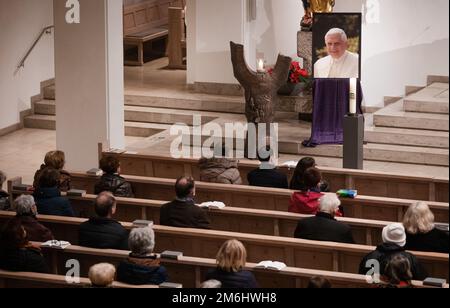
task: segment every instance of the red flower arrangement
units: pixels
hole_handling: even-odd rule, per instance
[[[288,78],[288,82],[296,84],[299,83],[309,83],[310,81],[309,74],[307,70],[306,69],[302,69],[299,62],[297,61],[292,61],[290,67]],[[274,68],[270,68],[268,71],[269,74],[272,74]]]

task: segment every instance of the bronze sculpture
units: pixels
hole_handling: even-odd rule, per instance
[[[303,18],[302,17],[301,25],[303,28],[310,29],[312,26],[312,22],[313,14],[318,13],[329,13],[333,12],[333,8],[335,4],[335,0],[302,0],[305,12],[305,14]]]

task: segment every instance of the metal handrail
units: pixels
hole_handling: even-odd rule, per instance
[[[26,54],[20,62],[17,68],[18,71],[21,68],[25,67],[25,62],[33,50],[44,34],[50,34],[53,32],[50,30],[54,28],[54,25],[50,25],[42,29],[42,30],[37,38]]]

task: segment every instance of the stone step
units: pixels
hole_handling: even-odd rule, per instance
[[[420,91],[409,96],[404,99],[404,110],[408,112],[435,113],[444,114],[449,114],[449,85],[445,83],[435,83],[430,86]]]
[[[46,87],[43,90],[43,98],[46,100],[55,100],[56,92],[55,84],[50,86]]]
[[[421,147],[415,147],[384,144],[376,144],[372,143],[364,146],[364,160],[415,164],[439,166],[449,166],[449,149],[441,149]],[[279,146],[279,152],[285,154],[293,154],[307,156],[335,157],[342,158],[343,156],[343,147],[340,145],[324,145],[313,148],[306,148],[302,146],[300,142],[286,141],[280,141]]]
[[[407,112],[403,110],[403,100],[401,100],[384,108],[374,114],[374,126],[416,129],[430,130],[437,131],[449,131],[449,119],[448,115],[440,114],[423,113],[413,112]]]
[[[34,113],[40,115],[56,115],[56,104],[54,100],[44,100],[34,103]]]
[[[132,122],[125,122],[125,136],[140,137],[149,137],[160,133],[166,130],[170,129],[171,125],[163,124],[148,123]]]
[[[370,143],[402,145],[423,147],[442,148],[449,149],[449,133],[447,132],[423,130],[406,129],[383,127],[375,127],[366,127],[365,134],[365,141]]]
[[[230,113],[243,114],[245,111],[245,102],[243,97],[237,96],[215,95],[196,93],[185,91],[158,92],[154,90],[150,91],[140,90],[141,91],[132,90],[125,91],[125,105],[130,106],[136,106],[180,109]],[[312,108],[312,97],[292,96],[280,96],[279,102],[276,107],[276,111],[297,113],[306,112]]]
[[[52,115],[39,115],[35,114],[35,115],[28,116],[24,118],[24,124],[25,128],[33,128],[51,130],[55,130],[56,128],[56,116]]]

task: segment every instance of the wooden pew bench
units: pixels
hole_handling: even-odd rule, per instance
[[[304,215],[285,212],[265,210],[226,207],[220,210],[207,210],[209,219],[211,220],[211,228],[214,230],[266,235],[289,237],[293,238],[295,230],[300,219],[311,217],[311,215]],[[132,222],[139,219],[152,221],[156,224],[160,224],[160,209],[167,201],[161,201],[141,199],[117,198],[117,211],[114,218],[120,221],[127,222]],[[373,246],[381,243],[382,239],[381,234],[383,228],[391,222],[369,220],[350,218],[345,218],[336,219],[350,226],[351,226],[354,239],[357,244]],[[95,195],[87,195],[84,197],[68,197],[77,217],[86,218],[95,216],[93,203],[96,197]],[[12,195],[15,196],[22,194],[18,191],[13,191]]]
[[[79,283],[67,284],[65,275],[46,274],[23,272],[12,272],[0,270],[0,289],[11,288],[51,288],[85,288],[91,286],[90,279],[81,277]],[[159,286],[152,285],[134,286],[117,282],[113,282],[112,288],[139,288],[150,289],[159,288]],[[85,276],[86,277],[90,266],[83,269],[86,271]],[[94,263],[90,264],[94,266]]]
[[[360,262],[367,254],[373,251],[376,247],[359,245],[353,245],[337,243],[312,241],[279,237],[209,230],[185,229],[155,225],[153,228],[156,235],[156,244],[155,251],[163,251],[167,250],[178,251],[183,251],[185,255],[196,257],[215,258],[217,252],[224,242],[230,239],[238,239],[246,246],[249,262],[259,262],[263,260],[276,260],[281,261],[292,267],[307,268],[330,271],[350,273],[357,273]],[[51,230],[56,238],[66,240],[75,245],[78,244],[78,227],[86,219],[49,216],[40,216],[37,218]],[[425,267],[430,276],[448,279],[449,272],[448,259],[448,254],[413,252]],[[0,226],[13,217],[15,213],[0,212]],[[133,226],[129,223],[121,223],[126,228],[131,230]]]
[[[358,190],[359,194],[363,195],[405,199],[444,202],[449,202],[449,178],[422,177],[401,175],[379,172],[375,172],[324,167],[319,167],[323,174],[323,178],[330,182],[332,192],[345,188]],[[175,179],[182,175],[188,175],[193,176],[196,180],[200,180],[200,171],[198,167],[198,159],[185,158],[175,159],[169,157],[138,154],[113,154],[106,152],[100,152],[100,155],[113,155],[118,157],[121,162],[121,169],[123,174],[148,177],[169,178]],[[247,179],[248,173],[258,167],[259,163],[250,161],[239,162],[239,170],[244,184],[248,184]],[[280,167],[280,170],[287,175],[290,180],[295,170],[286,167]]]
[[[289,201],[293,191],[281,189],[272,189],[239,185],[232,185],[196,182],[196,201],[200,203],[210,201],[219,201],[224,202],[227,206],[234,207],[282,211],[287,212],[289,207]],[[375,220],[401,222],[405,213],[410,205],[417,201],[411,200],[364,196],[359,195],[356,199],[341,199],[346,217]],[[171,179],[167,179],[131,176],[124,176],[130,182],[137,198],[156,200],[165,200],[176,193],[174,191],[175,180]],[[91,194],[93,193],[95,184],[98,180],[98,177],[89,176],[85,174],[77,173],[72,173],[72,186],[84,190]],[[437,222],[442,223],[449,223],[449,203],[427,202],[434,214]]]
[[[124,7],[124,46],[137,46],[138,52],[137,61],[125,61],[125,65],[138,65],[142,66],[145,62],[144,57],[144,46],[147,42],[151,43],[156,40],[167,40],[169,32],[169,26],[168,11],[170,6],[183,7],[184,9],[185,1],[183,0],[151,0],[131,5]]]
[[[320,276],[327,278],[335,288],[367,288],[372,286],[366,282],[366,277],[362,275],[298,268],[288,267],[278,272],[257,269],[255,263],[247,263],[245,269],[253,272],[261,288],[306,288],[311,277]],[[72,259],[79,260],[81,275],[85,276],[92,265],[102,262],[106,262],[117,265],[128,256],[128,252],[115,250],[104,250],[94,249],[76,246],[70,246],[64,250],[43,250],[48,257],[52,268],[55,273],[65,273],[66,269],[65,264],[67,260]],[[216,261],[212,259],[183,256],[176,260],[161,260],[161,265],[167,268],[170,281],[176,281],[187,288],[198,288],[205,279],[208,271],[216,267]],[[413,285],[418,288],[423,288],[422,282],[413,282]]]

